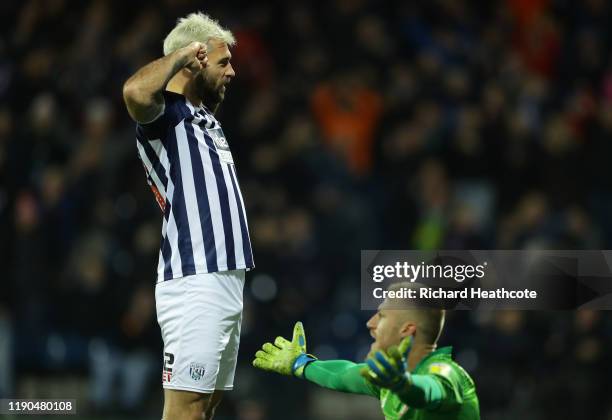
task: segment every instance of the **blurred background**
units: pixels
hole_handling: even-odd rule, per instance
[[[134,128],[121,99],[121,84],[139,67],[160,56],[162,40],[178,18],[201,8],[230,28],[238,39],[233,61],[237,73],[219,115],[235,156],[246,203],[257,269],[248,275],[241,349],[235,391],[226,395],[217,419],[380,419],[376,400],[321,390],[310,384],[257,371],[249,366],[253,354],[263,342],[290,333],[294,320],[304,321],[311,352],[322,358],[364,359],[371,341],[365,323],[372,313],[360,311],[359,269],[360,249],[611,249],[612,243],[612,104],[611,3],[605,0],[442,0],[380,1],[354,0],[203,3],[189,0],[125,1],[12,0],[0,2],[0,259],[5,274],[0,294],[0,397],[78,398],[79,419],[158,419],[161,415],[161,341],[153,295],[162,218],[137,157]],[[612,317],[607,312],[451,312],[441,345],[453,344],[456,357],[476,380],[484,419],[612,419],[611,376]]]

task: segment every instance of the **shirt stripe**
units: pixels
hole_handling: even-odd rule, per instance
[[[214,152],[215,148],[213,141],[209,136],[205,134],[204,137],[209,149],[209,153],[217,186],[219,203],[220,207],[223,226],[223,231],[226,245],[227,263],[227,269],[232,270],[236,269],[234,243],[233,239],[232,226],[229,204],[228,192],[221,167],[221,163],[218,155]]]
[[[188,145],[190,153],[195,190],[198,208],[200,209],[199,214],[201,232],[204,244],[206,263],[209,272],[218,271],[217,259],[217,255],[211,210],[208,198],[208,191],[206,185],[204,169],[202,158],[198,145],[198,141],[195,135],[194,130],[191,124],[185,124],[188,140]]]
[[[176,127],[177,149],[182,168],[181,176],[186,207],[190,209],[199,206],[194,178],[194,171],[192,167],[192,157],[189,145],[187,127],[191,128],[189,124],[183,121]],[[193,248],[193,253],[194,269],[207,270],[207,264],[205,256],[204,242],[204,238],[201,226],[201,218],[198,212],[186,211],[190,233],[190,237]]]
[[[167,201],[165,210],[166,214],[163,219],[162,232],[162,242],[160,251],[163,261],[160,260],[158,264],[158,278],[172,278],[173,274],[172,265],[172,248],[168,234],[168,218],[171,213],[171,206]]]
[[[240,211],[238,212],[241,229],[242,236],[243,240],[243,250],[247,266],[253,265],[254,261],[252,253],[252,249],[250,245],[250,236],[249,236],[246,216],[246,212],[244,206],[241,195],[238,192],[236,177],[234,173],[236,169],[232,167],[232,171],[230,172],[233,188],[240,202]]]
[[[154,168],[154,164],[152,163],[148,153],[146,152],[145,148],[141,142],[137,142],[138,151],[140,152],[139,156],[145,167],[148,175],[162,196],[165,198],[165,192],[167,184],[167,178],[163,171],[163,167],[160,172],[160,170]],[[155,154],[155,159],[159,165],[159,160]],[[146,140],[145,143],[149,143]]]
[[[195,268],[189,224],[182,180],[182,164],[171,164],[170,171],[171,176],[176,182],[171,200],[174,216],[169,219],[173,221],[177,231],[177,242],[178,252],[181,258],[181,272],[183,276],[195,274]],[[168,151],[170,159],[179,160],[177,139],[180,128],[178,125],[172,133],[173,138],[168,138]],[[173,266],[173,271],[176,272]]]
[[[138,147],[139,155],[144,162],[145,157],[149,161],[151,169],[155,172],[165,189],[168,180],[166,170],[160,161],[159,157],[160,153],[153,148],[150,141],[143,137],[138,136],[137,147]],[[159,150],[164,147],[159,140],[151,140],[157,142],[159,145],[158,151]]]
[[[222,167],[224,177],[226,184],[228,190],[235,193],[229,195],[231,219],[239,221],[239,206],[237,202],[235,191],[233,189],[233,185],[231,175],[230,173],[232,164],[223,164]],[[232,231],[233,238],[236,245],[236,249],[243,250],[243,252],[238,252],[236,255],[236,266],[243,266],[246,264],[244,251],[243,240],[241,231],[242,231],[241,227],[239,223],[234,223]]]

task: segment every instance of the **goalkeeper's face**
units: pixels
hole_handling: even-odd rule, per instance
[[[376,313],[370,318],[366,324],[374,341],[371,346],[368,357],[372,356],[377,350],[385,350],[394,345],[398,345],[407,334],[406,326],[408,325],[405,318],[400,310],[385,309],[385,305],[381,305]]]

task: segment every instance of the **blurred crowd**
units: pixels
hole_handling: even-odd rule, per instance
[[[201,3],[189,0],[121,1],[24,0],[0,2],[0,259],[7,270],[0,297],[0,396],[24,396],[24,378],[81,378],[87,385],[87,410],[106,413],[158,412],[161,383],[161,343],[153,295],[162,219],[136,154],[134,127],[121,100],[121,84],[141,66],[161,55],[161,42],[178,17],[202,8],[231,29],[237,38],[233,61],[237,73],[218,115],[234,153],[247,209],[256,267],[248,276],[241,352],[235,392],[223,403],[219,416],[240,419],[309,418],[309,402],[316,397],[312,388],[251,370],[250,357],[261,343],[289,331],[294,320],[303,320],[312,352],[323,358],[363,359],[371,340],[364,324],[371,314],[360,310],[359,262],[361,249],[611,249],[612,241],[612,103],[611,4],[606,0],[503,0],[484,2],[465,0],[352,0]],[[612,404],[606,396],[611,371],[612,319],[605,311],[450,313],[442,344],[453,344],[458,359],[475,378],[485,419],[612,418]],[[285,398],[280,402],[273,396],[282,384]]]

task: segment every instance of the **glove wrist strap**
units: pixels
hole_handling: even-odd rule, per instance
[[[295,360],[292,367],[291,371],[293,375],[300,378],[304,378],[304,374],[305,368],[308,364],[318,359],[311,354],[301,353]]]
[[[403,377],[392,389],[396,394],[400,395],[404,394],[409,391],[409,390],[412,386],[413,383],[411,375],[409,372],[406,372]]]

